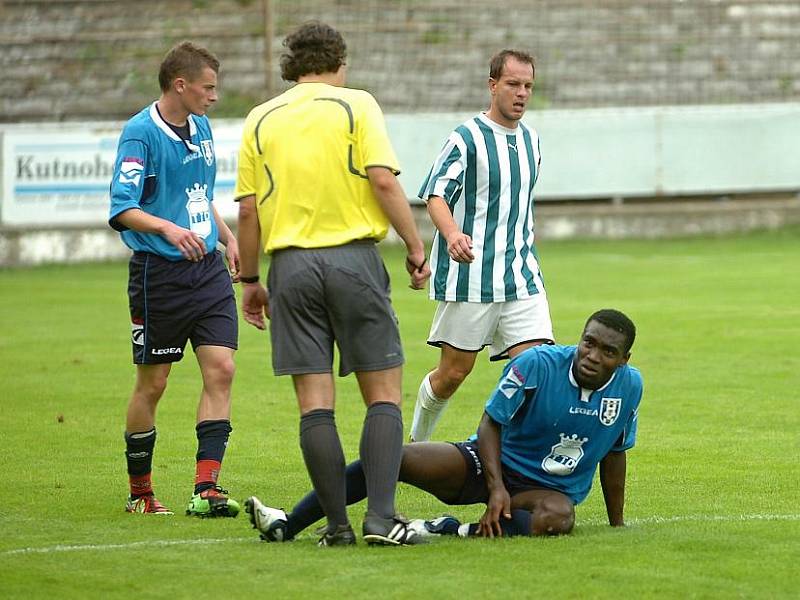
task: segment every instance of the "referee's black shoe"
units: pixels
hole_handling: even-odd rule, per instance
[[[348,524],[344,525],[339,525],[332,531],[328,531],[327,527],[322,530],[322,534],[318,542],[318,546],[347,546],[356,544],[356,537],[352,527]]]
[[[369,545],[399,546],[424,544],[428,542],[409,526],[410,522],[397,514],[392,518],[384,518],[368,512],[365,517],[362,530],[364,541]]]

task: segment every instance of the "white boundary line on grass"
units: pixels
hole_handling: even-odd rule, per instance
[[[82,544],[19,548],[0,552],[0,556],[31,554],[40,554],[61,553],[81,551],[94,551],[127,550],[139,548],[164,547],[186,545],[194,545],[231,542],[239,543],[244,542],[255,542],[256,538],[250,536],[231,538],[207,538],[184,540],[148,540],[128,543],[108,544]],[[764,514],[744,514],[740,515],[694,515],[656,516],[627,519],[626,524],[633,526],[652,524],[665,524],[681,522],[738,522],[761,521],[800,521],[800,514],[786,514],[782,515]],[[598,519],[579,520],[577,524],[594,525],[606,524],[604,520]]]
[[[184,540],[148,540],[135,542],[112,544],[86,544],[64,545],[60,544],[53,546],[20,548],[0,552],[0,556],[24,554],[38,554],[70,552],[87,550],[92,551],[125,550],[140,548],[165,547],[174,546],[246,541],[255,542],[258,538],[251,537],[227,538],[207,538]]]
[[[760,521],[800,521],[800,514],[786,514],[782,515],[768,514],[744,514],[740,515],[692,515],[660,516],[656,515],[648,517],[625,519],[625,524],[631,526],[653,524],[664,524],[682,522],[737,522]],[[582,520],[578,518],[575,523],[579,526],[582,524],[591,525],[607,524],[607,521],[603,519],[592,519]]]

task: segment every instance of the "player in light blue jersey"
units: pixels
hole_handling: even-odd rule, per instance
[[[110,223],[133,253],[130,261],[128,290],[131,319],[133,360],[137,367],[137,379],[128,405],[125,436],[130,492],[125,510],[132,513],[172,514],[154,495],[151,479],[152,457],[156,439],[155,417],[157,406],[165,390],[172,363],[182,359],[186,344],[190,339],[202,373],[203,385],[197,412],[197,451],[195,485],[186,513],[201,516],[236,516],[239,507],[216,482],[230,432],[230,393],[234,369],[233,354],[237,347],[238,323],[232,281],[238,280],[239,256],[237,241],[212,204],[216,167],[212,133],[205,113],[217,98],[218,60],[205,49],[185,41],[168,51],[159,70],[160,98],[128,121],[120,138],[111,187]],[[217,250],[218,241],[225,245],[228,268]]]
[[[554,343],[548,302],[534,244],[533,188],[538,178],[541,158],[537,133],[521,122],[533,89],[534,73],[533,58],[524,52],[504,50],[491,59],[489,76],[490,108],[461,125],[450,135],[421,188],[419,197],[427,202],[428,212],[436,227],[430,257],[431,275],[430,296],[438,302],[427,343],[441,348],[439,364],[420,383],[410,435],[412,441],[428,441],[448,401],[474,367],[477,353],[489,345],[491,360],[512,358],[533,345]]]
[[[408,529],[423,537],[440,534],[496,536],[503,535],[555,535],[571,533],[575,522],[575,506],[587,497],[598,466],[610,526],[623,526],[627,451],[636,441],[638,409],[642,394],[642,379],[638,370],[627,363],[637,330],[629,318],[617,310],[603,309],[589,316],[577,346],[542,345],[526,350],[508,364],[487,404],[476,435],[463,443],[428,442],[405,444],[399,480],[431,493],[447,505],[487,504],[480,522],[461,525],[454,517],[410,521]],[[252,522],[266,541],[287,541],[323,516],[318,500],[313,492],[301,500],[289,514],[261,503],[257,498],[248,499]],[[366,496],[366,485],[360,461],[347,467],[347,503],[353,504]]]
[[[205,115],[187,114],[183,127],[185,134],[165,120],[158,102],[153,102],[128,121],[119,139],[114,178],[111,183],[110,225],[119,232],[126,245],[134,251],[149,252],[173,261],[197,259],[215,250],[219,239],[219,228],[213,201],[216,166],[213,148],[213,138],[208,119]],[[125,223],[131,216],[119,217],[131,208],[161,219],[177,227],[161,234],[146,228],[129,228]],[[183,235],[183,240],[173,239]]]

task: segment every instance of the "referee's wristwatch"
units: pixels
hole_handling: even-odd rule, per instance
[[[258,283],[260,279],[258,274],[253,276],[240,276],[238,280],[242,283],[249,284]]]

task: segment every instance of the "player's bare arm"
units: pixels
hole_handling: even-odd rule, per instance
[[[385,167],[374,166],[367,168],[368,177],[373,191],[382,209],[397,233],[406,245],[407,253],[406,267],[411,279],[411,288],[416,289],[423,289],[431,274],[430,269],[426,262],[425,250],[423,242],[419,236],[407,198],[393,172]]]
[[[154,233],[160,235],[180,251],[187,260],[194,261],[199,261],[206,253],[205,243],[202,237],[191,231],[159,217],[147,213],[137,208],[131,208],[117,215],[116,221],[132,230],[144,233]]]
[[[489,496],[486,509],[479,523],[478,534],[487,537],[503,536],[500,524],[500,517],[511,519],[511,498],[503,482],[500,455],[501,444],[500,431],[500,425],[491,418],[488,414],[484,413],[478,429],[479,449],[479,454],[484,470]]]
[[[611,451],[601,461],[599,466],[600,480],[606,506],[609,524],[614,527],[621,527],[625,525],[623,516],[626,470],[626,453]]]
[[[242,311],[245,321],[261,330],[266,330],[265,317],[269,318],[269,307],[267,289],[258,282],[259,271],[260,243],[260,229],[254,194],[239,199],[238,228],[237,234],[238,238],[240,269],[240,279],[242,283]]]
[[[219,234],[219,240],[225,248],[225,255],[232,281],[236,284],[239,280],[240,270],[240,260],[237,240],[225,222],[219,214],[213,203],[211,206]]]
[[[453,260],[460,263],[470,263],[475,259],[472,250],[472,238],[461,231],[455,221],[445,200],[439,196],[431,196],[428,200],[427,207],[429,215],[436,228],[447,242],[448,253]]]

